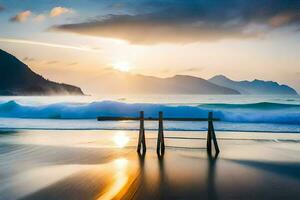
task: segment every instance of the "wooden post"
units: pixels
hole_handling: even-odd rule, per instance
[[[216,153],[217,154],[219,154],[220,151],[218,145],[217,140],[214,129],[213,122],[212,120],[211,126],[211,130],[212,138],[213,140]]]
[[[163,112],[159,112],[159,124],[158,131],[157,146],[157,154],[164,154],[165,150],[164,136],[163,129]]]
[[[213,113],[211,112],[209,112],[208,117],[208,125],[207,142],[207,150],[210,155],[212,152],[212,144],[211,140],[213,140],[216,153],[217,155],[220,151],[218,145],[217,140],[214,129],[213,122]]]
[[[143,148],[143,153],[147,152],[146,151],[145,133],[144,124],[144,113],[142,110],[140,113],[140,125],[139,134],[138,143],[137,152],[141,153],[141,145]]]
[[[208,125],[207,140],[207,149],[208,153],[211,153],[211,148],[212,142],[211,144],[212,135],[211,137],[212,128],[211,123],[212,125],[212,112],[209,112],[208,115]]]

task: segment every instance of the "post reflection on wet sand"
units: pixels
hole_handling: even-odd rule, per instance
[[[199,157],[191,158],[183,156],[178,156],[177,152],[170,152],[163,154],[156,154],[150,151],[147,155],[143,154],[138,154],[139,164],[139,174],[135,182],[128,191],[128,193],[135,193],[130,197],[134,197],[131,199],[196,199],[202,197],[213,199],[217,199],[216,189],[214,184],[215,180],[215,168],[217,160],[217,156],[207,155],[207,157],[199,159]],[[183,162],[179,161],[183,158]]]
[[[218,155],[218,153],[217,153],[214,155],[208,153],[208,164],[207,181],[207,190],[208,194],[207,195],[209,199],[213,200],[217,200],[218,198],[217,192],[215,187],[216,171],[216,167]]]
[[[158,162],[159,170],[158,177],[159,175],[158,191],[158,195],[159,199],[165,199],[166,197],[165,193],[166,195],[168,192],[168,181],[167,176],[164,170],[164,152],[160,153],[162,154],[158,154]]]

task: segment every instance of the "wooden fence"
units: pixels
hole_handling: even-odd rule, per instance
[[[163,116],[163,112],[159,112],[158,117],[159,118],[148,117],[144,117],[144,112],[140,110],[140,116],[138,117],[111,117],[105,116],[97,117],[98,122],[99,121],[140,121],[139,135],[137,148],[137,152],[144,153],[145,153],[147,148],[146,147],[145,129],[144,122],[147,121],[158,121],[158,126],[157,149],[157,153],[160,154],[164,154],[165,150],[164,131],[163,125],[163,121],[179,121],[202,122],[208,122],[207,143],[207,149],[208,153],[212,154],[212,142],[214,143],[215,151],[217,155],[220,151],[217,141],[213,123],[215,121],[220,121],[220,119],[214,118],[213,117],[213,113],[211,112],[208,113],[208,118],[174,118],[168,117],[164,118]]]

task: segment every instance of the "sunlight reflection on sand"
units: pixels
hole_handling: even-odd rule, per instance
[[[99,200],[109,200],[114,198],[126,185],[128,181],[127,169],[128,165],[128,160],[124,158],[119,158],[113,161],[114,167],[116,171],[115,173],[114,182],[104,194],[97,199]]]

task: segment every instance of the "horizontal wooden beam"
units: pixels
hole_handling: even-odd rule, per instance
[[[97,117],[97,120],[100,121],[138,121],[142,119],[139,117],[117,117],[101,116],[102,117]],[[167,118],[163,118],[163,120],[168,121],[190,121],[195,122],[204,121],[208,121],[211,119],[205,118],[175,118],[165,117]],[[144,120],[147,121],[158,121],[159,119],[160,118],[145,117]],[[219,121],[221,120],[217,118],[213,118],[210,120],[215,121]]]

